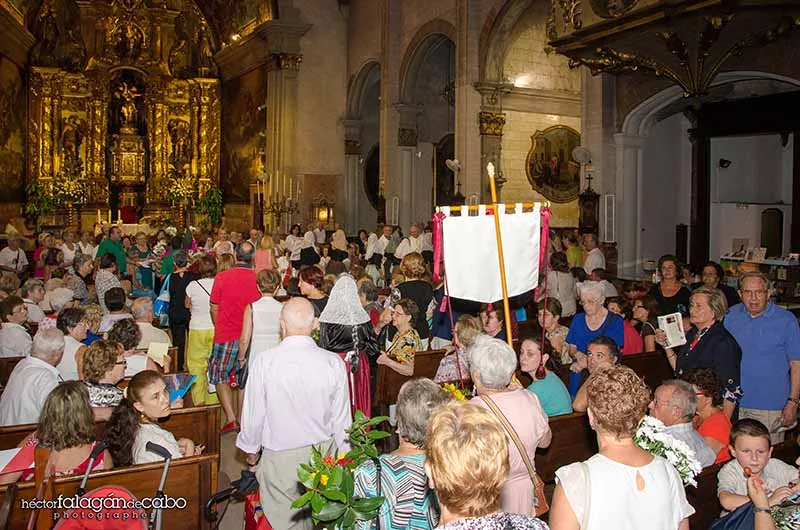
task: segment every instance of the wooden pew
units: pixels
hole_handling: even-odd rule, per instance
[[[205,504],[217,489],[219,460],[219,453],[178,459],[171,462],[164,490],[170,498],[186,498],[186,509],[163,510],[163,525],[164,529],[211,530],[212,524],[204,521],[203,512]],[[112,485],[126,488],[139,500],[146,498],[153,498],[163,470],[163,463],[158,462],[102,471],[92,473],[87,484],[87,492],[102,486]],[[31,512],[21,508],[20,503],[22,499],[31,500],[35,497],[35,482],[17,483],[16,499],[12,505],[8,528],[15,529],[25,528]],[[54,485],[54,499],[61,495],[72,496],[81,482],[82,475],[57,478]],[[0,495],[6,495],[7,486],[1,486]],[[44,522],[48,515],[46,511],[41,511],[39,517],[45,517]]]
[[[191,439],[197,444],[206,445],[205,453],[220,453],[220,439],[221,405],[205,405],[197,407],[174,409],[169,417],[159,422],[162,426],[173,434],[176,439],[185,438]],[[27,424],[0,428],[0,450],[15,448],[27,436],[36,430],[37,424]],[[106,422],[95,422],[98,439],[103,438]]]
[[[373,415],[387,414],[389,405],[396,403],[400,388],[407,380],[424,377],[433,379],[440,363],[445,354],[445,350],[416,351],[414,359],[414,373],[412,377],[403,376],[385,365],[378,365],[375,394],[372,404],[373,410]]]
[[[589,426],[588,416],[584,413],[575,413],[567,415],[552,417],[548,420],[552,431],[552,441],[549,448],[536,450],[535,467],[540,476],[546,483],[554,481],[555,477],[555,471],[562,466],[588,459],[598,451],[595,432]]]
[[[655,390],[663,381],[674,378],[674,372],[667,359],[663,351],[655,351],[657,352],[643,353],[625,356],[621,357],[621,364],[629,367],[642,377],[651,390]]]
[[[16,365],[25,357],[0,357],[0,385],[4,387],[6,386],[10,377],[11,373]]]

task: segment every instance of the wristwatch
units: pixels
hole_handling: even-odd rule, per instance
[[[770,513],[771,511],[772,510],[768,507],[762,508],[764,507],[758,507],[754,506],[754,512],[763,512]]]

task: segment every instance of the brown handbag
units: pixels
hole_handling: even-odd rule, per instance
[[[535,514],[537,517],[546,513],[549,509],[544,490],[544,482],[536,472],[534,467],[521,440],[513,427],[505,416],[490,397],[483,395],[481,398],[498,419],[506,432],[517,448],[524,462],[534,487],[535,507]]]

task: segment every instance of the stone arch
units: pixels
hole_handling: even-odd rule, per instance
[[[494,16],[490,14],[486,21],[479,40],[479,78],[483,81],[503,81],[503,58],[505,57],[507,48],[511,41],[509,37],[517,24],[534,2],[542,0],[509,0],[498,10],[493,10]]]
[[[366,91],[374,82],[380,82],[380,63],[374,59],[370,59],[363,64],[356,75],[352,80],[348,91],[347,114],[349,117],[357,119],[361,115]]]
[[[411,102],[411,96],[418,72],[428,55],[448,40],[455,44],[457,34],[456,29],[452,24],[442,19],[434,19],[425,24],[418,30],[406,49],[401,65],[400,74],[400,101]]]

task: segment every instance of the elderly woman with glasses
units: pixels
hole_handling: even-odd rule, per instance
[[[708,368],[715,372],[720,379],[724,390],[723,412],[730,418],[741,395],[740,380],[740,369],[742,354],[741,348],[733,336],[722,323],[727,310],[726,298],[721,291],[702,285],[692,293],[689,307],[691,327],[686,336],[686,343],[677,351],[671,348],[665,348],[666,355],[677,376],[681,377],[692,368]],[[666,342],[666,335],[660,329],[656,334],[656,340],[663,346]]]
[[[381,324],[388,325],[386,314],[397,331],[386,351],[381,353],[377,360],[377,364],[382,364],[405,376],[412,376],[414,371],[414,357],[416,352],[422,349],[420,338],[418,333],[414,327],[414,323],[419,311],[417,304],[411,299],[401,299],[394,306],[390,312],[386,312],[381,317]]]
[[[605,299],[603,285],[597,282],[584,282],[580,290],[580,302],[585,312],[576,314],[571,323],[566,340],[570,347],[570,354],[574,361],[570,368],[569,391],[573,397],[577,394],[583,371],[587,366],[586,349],[592,339],[602,336],[612,338],[621,349],[624,344],[624,325],[623,318],[607,310],[604,306]]]
[[[0,319],[2,322],[0,329],[0,357],[22,357],[30,355],[32,347],[32,339],[26,328],[22,325],[27,321],[27,308],[22,298],[17,296],[11,295],[0,302]]]
[[[537,395],[519,386],[512,378],[517,367],[517,355],[505,341],[484,336],[478,337],[469,351],[471,376],[478,396],[472,399],[473,403],[486,409],[502,423],[504,418],[516,433],[530,461],[534,461],[536,449],[549,447],[552,437],[547,415],[542,406]],[[529,515],[535,513],[533,485],[524,458],[517,445],[513,442],[514,434],[507,431],[510,470],[501,490],[501,507],[505,512]]]

